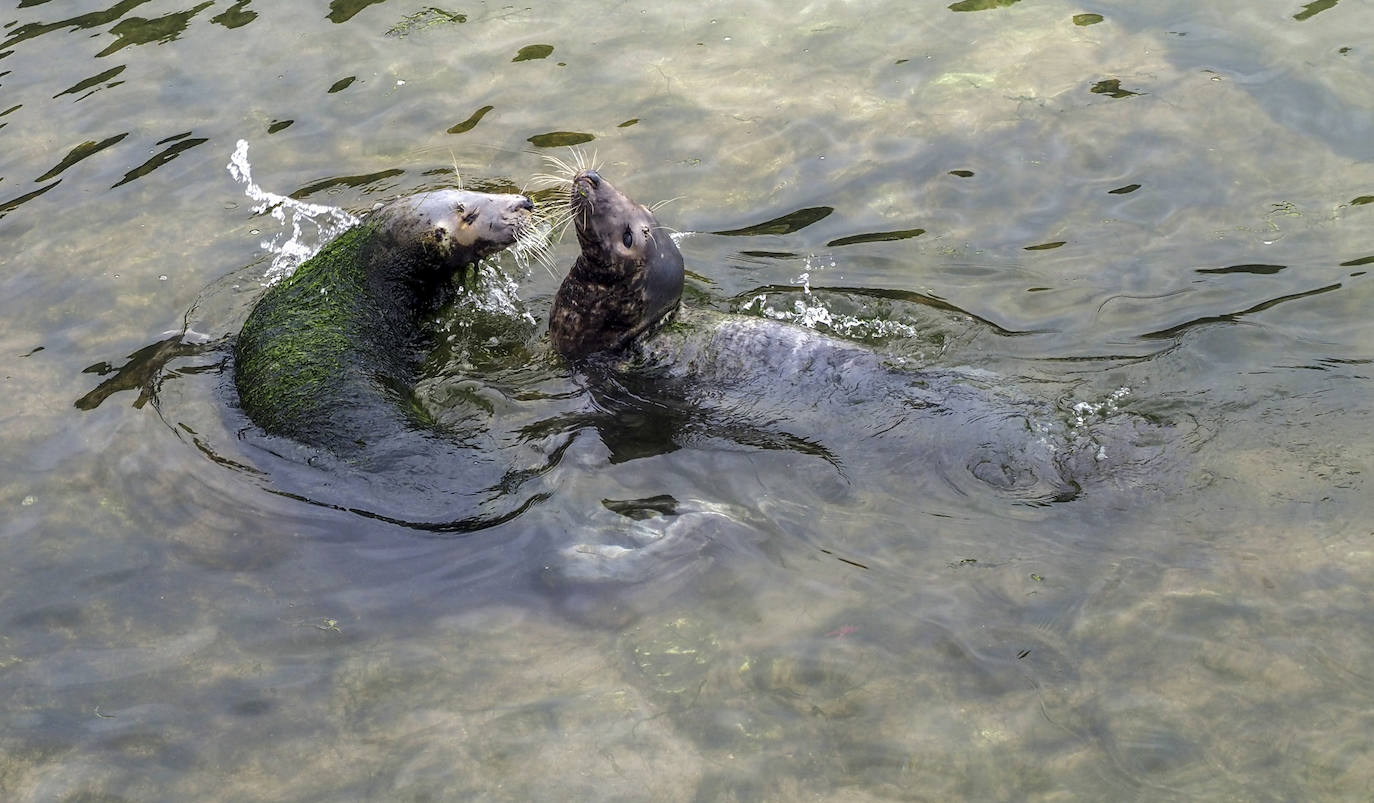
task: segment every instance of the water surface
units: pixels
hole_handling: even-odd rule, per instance
[[[18,800],[130,799],[1355,799],[1374,782],[1369,743],[1374,550],[1370,549],[1369,265],[1374,263],[1374,54],[1364,42],[1374,14],[1360,3],[774,3],[429,7],[401,2],[106,2],[17,2],[0,17],[0,196],[3,416],[0,546],[0,797]],[[609,396],[540,350],[539,330],[560,276],[501,261],[515,298],[450,312],[423,391],[438,411],[514,433],[557,421],[525,456],[557,463],[537,481],[548,496],[502,524],[468,533],[416,530],[281,493],[294,477],[321,499],[359,489],[327,474],[285,475],[226,397],[221,355],[140,351],[166,340],[209,341],[236,331],[293,226],[260,212],[226,168],[240,138],[249,142],[254,180],[272,192],[361,214],[385,198],[432,186],[525,187],[567,143],[595,153],[605,175],[641,201],[674,199],[658,216],[683,233],[690,305],[817,328],[909,370],[965,372],[1007,398],[1031,398],[1056,427],[1140,419],[1173,426],[1162,457],[1091,484],[1069,501],[1042,503],[964,480],[945,458],[854,435],[884,401],[864,398],[853,417],[777,383],[683,408],[636,393]],[[88,398],[124,366],[128,382]],[[306,223],[296,241],[317,247],[321,233]]]

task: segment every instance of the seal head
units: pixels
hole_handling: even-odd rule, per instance
[[[422,321],[453,295],[452,279],[457,271],[515,243],[529,225],[533,203],[523,195],[500,195],[454,190],[441,190],[404,197],[379,208],[358,225],[332,241],[285,280],[271,287],[253,308],[236,341],[234,380],[244,412],[266,431],[339,452],[412,425],[398,412],[409,405],[426,339]]]
[[[568,359],[578,359],[595,353],[619,349],[668,323],[678,308],[684,284],[684,260],[671,236],[660,226],[651,209],[628,198],[594,170],[582,170],[572,179],[570,202],[581,252],[559,289],[551,311],[549,327],[553,346]]]
[[[401,198],[378,209],[371,218],[376,233],[364,265],[379,295],[402,293],[396,300],[402,309],[419,315],[440,306],[448,300],[451,279],[460,270],[514,244],[529,225],[534,204],[524,195],[483,193],[457,190],[439,190]]]

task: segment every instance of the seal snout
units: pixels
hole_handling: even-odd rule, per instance
[[[602,189],[604,181],[597,171],[588,169],[580,172],[574,176],[572,183],[572,197],[585,200]]]

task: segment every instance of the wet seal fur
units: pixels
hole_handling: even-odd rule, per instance
[[[600,352],[617,350],[662,328],[677,312],[686,276],[683,258],[672,238],[660,226],[652,210],[628,198],[594,169],[580,170],[571,181],[570,206],[581,252],[555,295],[548,327],[554,348],[566,358],[575,360]]]
[[[1133,482],[1133,473],[1148,470],[1166,456],[1160,444],[1171,442],[1172,429],[1126,413],[1111,422],[1066,423],[1051,404],[1004,387],[1004,379],[974,370],[916,370],[891,365],[879,352],[805,328],[771,320],[679,307],[685,275],[682,255],[649,209],[631,201],[593,170],[582,170],[572,179],[570,209],[582,251],[556,295],[548,327],[555,348],[568,359],[603,358],[612,372],[589,386],[601,411],[640,410],[649,399],[656,413],[641,432],[620,417],[604,426],[601,437],[623,461],[646,451],[670,450],[679,432],[701,430],[752,445],[811,454],[830,463],[842,474],[858,443],[864,459],[891,458],[894,475],[960,489],[969,478],[1030,506],[1068,501],[1081,495],[1086,484]],[[785,377],[788,395],[779,398],[765,392]],[[804,405],[795,404],[797,393],[808,394]],[[917,459],[922,471],[910,472]]]
[[[513,244],[529,228],[533,204],[525,195],[502,195],[448,189],[422,193],[395,200],[374,211],[363,222],[336,238],[258,301],[241,330],[234,347],[235,383],[243,411],[266,432],[341,453],[413,424],[412,390],[425,340],[420,322],[453,296],[452,279],[458,271]],[[410,417],[397,413],[408,405],[412,408]]]

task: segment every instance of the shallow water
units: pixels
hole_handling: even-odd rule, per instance
[[[1359,3],[808,3],[424,7],[400,2],[24,2],[0,17],[0,235],[4,237],[0,507],[0,796],[7,800],[128,799],[1361,799],[1374,781],[1371,722],[1374,567],[1366,477],[1374,458],[1369,432],[1374,189],[1374,53],[1363,40],[1374,13]],[[1035,399],[1037,414],[1058,427],[1143,420],[1172,427],[1160,458],[1106,473],[1069,502],[1038,504],[960,475],[953,434],[930,456],[862,429],[887,409],[867,398],[850,415],[788,383],[679,398],[604,391],[542,352],[537,329],[559,278],[503,260],[519,301],[450,311],[422,393],[439,415],[525,436],[523,458],[554,464],[532,483],[544,496],[506,522],[471,533],[413,529],[304,499],[388,498],[388,480],[284,469],[226,398],[220,352],[131,355],[190,328],[194,342],[236,332],[292,226],[259,212],[226,168],[240,138],[264,189],[361,214],[382,198],[441,184],[526,187],[553,145],[581,141],[608,177],[640,201],[674,198],[659,219],[684,233],[689,304],[741,316],[785,318],[870,350],[899,369],[977,376],[994,399]]]

